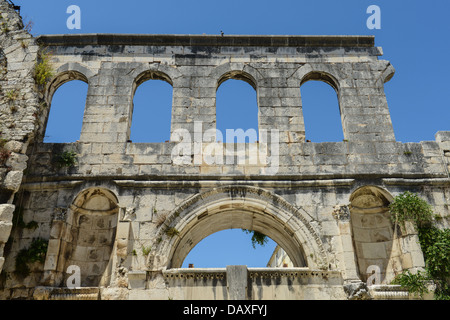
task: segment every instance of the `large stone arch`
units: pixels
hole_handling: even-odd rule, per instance
[[[168,216],[165,222],[159,229],[156,238],[155,249],[149,257],[148,264],[150,270],[181,267],[183,260],[194,246],[204,238],[221,230],[233,228],[243,228],[262,232],[279,244],[289,255],[295,266],[300,267],[306,266],[312,269],[326,269],[328,265],[328,259],[318,234],[314,228],[310,216],[301,208],[294,207],[280,196],[261,188],[246,186],[226,186],[195,195],[182,204]],[[168,230],[174,230],[177,235],[168,235]]]

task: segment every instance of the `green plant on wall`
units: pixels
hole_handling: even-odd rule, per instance
[[[76,165],[77,161],[77,156],[76,152],[72,151],[65,151],[60,154],[56,156],[55,161],[56,165],[60,168],[69,167],[67,168],[73,167]]]
[[[34,70],[34,78],[35,82],[39,85],[44,85],[54,76],[54,72],[50,62],[51,60],[51,53],[45,50],[41,50],[38,56],[38,60],[35,65]]]
[[[19,91],[15,89],[10,89],[12,90],[7,91],[5,97],[6,95],[6,99],[7,97],[8,102],[13,102],[18,99],[19,95]]]
[[[166,236],[167,234],[170,238],[171,237],[175,236],[179,234],[179,232],[176,228],[172,227],[170,229],[169,227],[166,231]]]
[[[13,225],[23,229],[35,229],[38,227],[38,223],[37,222],[33,220],[26,223],[25,222],[23,219],[23,208],[19,206],[16,206],[16,209],[13,214]]]
[[[407,270],[400,274],[395,277],[391,284],[401,285],[403,287],[407,288],[409,293],[420,295],[418,296],[422,298],[424,294],[429,292],[427,286],[428,276],[425,272],[419,271],[414,274]]]
[[[436,286],[435,293],[435,298],[441,300],[450,300],[450,289],[449,285],[450,273],[450,229],[444,229],[442,230],[432,226],[424,227],[419,228],[419,240],[423,252],[426,265],[426,270],[430,279],[432,279]]]
[[[48,246],[48,240],[43,239],[41,238],[33,239],[33,240],[29,248],[25,248],[19,251],[16,257],[15,264],[15,274],[19,276],[24,278],[28,276],[31,271],[28,264],[36,262],[44,263],[47,250]]]
[[[407,191],[395,197],[390,206],[392,220],[401,223],[405,221],[411,221],[415,223],[417,227],[419,240],[425,261],[425,272],[419,272],[416,274],[412,274],[407,270],[396,276],[392,283],[401,285],[407,288],[409,292],[418,294],[421,296],[427,292],[426,287],[426,281],[432,281],[435,285],[435,299],[442,300],[450,300],[450,290],[448,282],[450,278],[450,229],[439,229],[432,225],[434,215],[431,205],[416,195]]]
[[[395,222],[401,223],[405,221],[411,221],[415,222],[419,226],[426,224],[431,222],[433,218],[433,210],[431,206],[424,200],[420,198],[415,194],[407,191],[395,197],[393,201],[389,206],[390,211],[391,215],[391,219]]]
[[[144,256],[148,256],[150,254],[151,250],[151,246],[142,246],[142,253]]]

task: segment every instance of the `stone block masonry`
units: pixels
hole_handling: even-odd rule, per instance
[[[404,191],[416,192],[434,206],[437,227],[448,228],[450,196],[450,131],[438,131],[434,142],[406,143],[396,142],[384,89],[395,71],[390,62],[381,59],[382,50],[374,45],[373,36],[297,36],[133,35],[109,34],[43,35],[33,39],[25,30],[19,16],[6,1],[0,0],[1,18],[8,23],[9,31],[1,30],[0,65],[0,140],[0,243],[0,299],[224,299],[242,297],[249,299],[346,299],[384,297],[411,297],[388,284],[401,270],[417,270],[425,265],[414,227],[395,232],[390,221],[389,204],[395,196]],[[212,233],[231,228],[242,228],[262,232],[275,241],[289,257],[293,266],[290,270],[233,268],[215,270],[180,268],[189,251],[200,241]],[[227,79],[246,80],[257,92],[259,136],[267,136],[256,143],[210,143],[216,140],[216,89]],[[130,140],[134,94],[138,86],[150,79],[164,80],[173,87],[170,140],[162,143],[135,143]],[[306,142],[300,86],[308,81],[323,81],[335,89],[338,98],[344,138],[341,142]],[[43,139],[53,96],[61,85],[72,80],[81,80],[88,84],[84,118],[79,141],[72,143],[44,143]],[[29,263],[30,273],[21,277],[16,272],[16,256],[39,238],[48,241],[44,262]],[[44,85],[37,85],[32,76],[41,48],[51,52],[52,78]],[[77,161],[66,167],[56,165],[58,157],[66,151],[74,153]],[[366,282],[373,269],[379,270],[380,286],[373,290],[367,289]],[[81,289],[68,289],[67,285],[78,275]],[[19,217],[21,224],[13,225],[13,212]]]
[[[38,46],[34,38],[25,30],[21,18],[9,3],[5,1],[0,1],[0,136],[0,273],[4,264],[4,255],[5,245],[8,240],[11,231],[13,214],[15,207],[14,199],[21,185],[24,172],[28,164],[27,148],[33,138],[38,126],[35,115],[39,107],[39,96],[35,89],[35,84],[32,71],[37,60]]]

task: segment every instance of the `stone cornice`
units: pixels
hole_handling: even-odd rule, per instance
[[[341,36],[337,35],[240,35],[184,35],[162,34],[62,34],[58,35],[42,35],[37,38],[40,43],[49,46],[112,45],[134,45],[157,46],[210,46],[269,47],[334,47],[369,48],[374,47],[374,36],[356,35]]]

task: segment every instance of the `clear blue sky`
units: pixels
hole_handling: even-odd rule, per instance
[[[32,34],[95,33],[208,34],[219,34],[222,29],[225,34],[311,35],[375,35],[376,45],[382,47],[385,54],[381,59],[389,60],[396,69],[395,77],[384,86],[397,141],[416,142],[434,139],[435,133],[440,130],[450,130],[449,80],[450,68],[449,56],[450,48],[450,0],[419,1],[335,0],[309,1],[293,0],[263,1],[210,0],[172,1],[120,1],[12,0],[17,5],[21,5],[23,18],[34,22]],[[214,267],[229,264],[246,264],[250,266],[264,266],[275,244],[271,243],[262,250],[253,250],[249,236],[237,229],[232,233],[221,232],[209,237],[194,248],[186,261],[196,265]],[[171,89],[169,85],[155,81],[149,81],[140,86],[136,92],[134,118],[131,137],[133,141],[154,142],[169,140]],[[302,97],[307,139],[317,142],[328,141],[343,141],[336,96],[333,90],[320,82],[311,81],[302,86]],[[223,131],[227,128],[257,128],[256,115],[256,93],[249,85],[241,81],[229,80],[222,84],[217,93],[218,128]],[[76,128],[68,130],[70,124],[64,124],[64,131],[57,127],[59,116],[67,118],[68,112],[73,112],[73,119],[81,119],[87,87],[81,83],[71,82],[62,86],[56,93],[53,101],[46,141],[77,141],[82,122],[72,121]],[[70,30],[66,28],[67,7],[73,4],[81,7],[81,30]],[[381,7],[381,30],[370,30],[366,27],[367,7],[372,4]],[[147,137],[141,128],[155,127],[155,136]],[[236,259],[229,258],[218,260],[229,251]],[[71,132],[72,136],[63,137],[61,131]],[[158,105],[158,112],[152,111],[152,105]]]

